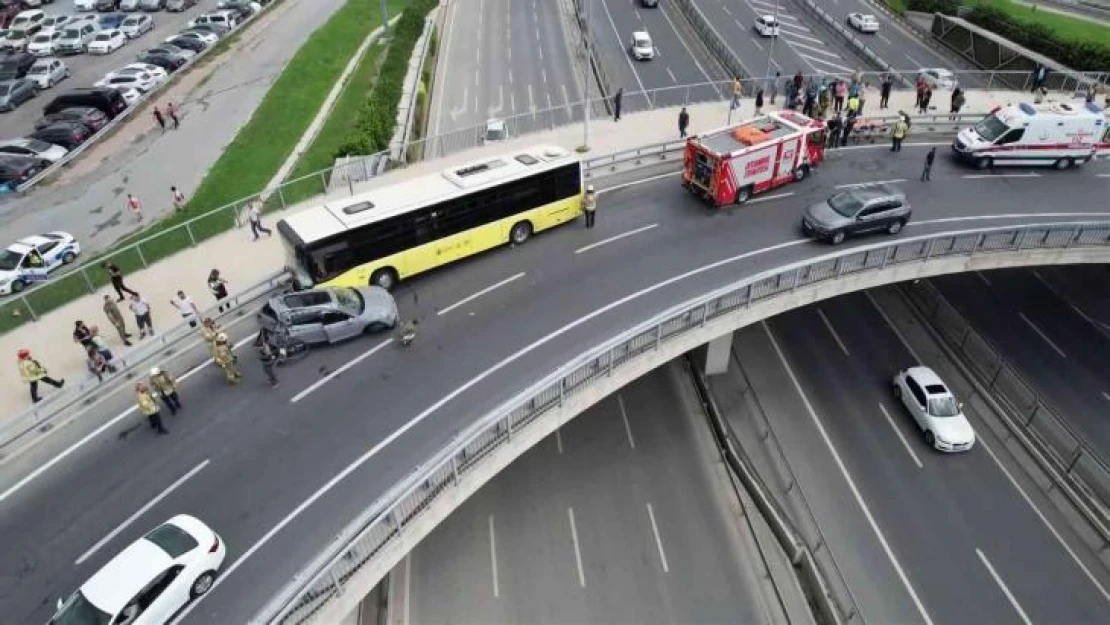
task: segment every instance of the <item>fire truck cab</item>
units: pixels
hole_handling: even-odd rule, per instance
[[[822,161],[825,141],[825,123],[793,111],[786,110],[766,114],[739,124],[688,137],[685,150],[682,186],[718,206],[744,203],[753,195],[806,177],[811,169]]]

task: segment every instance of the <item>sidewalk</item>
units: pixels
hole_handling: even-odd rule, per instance
[[[181,322],[169,299],[181,288],[204,310],[214,302],[205,284],[209,271],[216,267],[227,280],[233,294],[265,278],[283,265],[281,245],[276,237],[252,242],[249,227],[239,227],[124,278],[127,285],[142,294],[151,304],[155,329],[161,332]],[[116,354],[124,353],[122,344],[102,311],[102,294],[116,295],[109,287],[57,309],[14,332],[0,336],[0,357],[9,363],[0,371],[0,394],[5,406],[0,419],[21,412],[30,405],[29,392],[18,376],[15,354],[20,348],[28,348],[53,376],[75,380],[87,375],[84,352],[71,338],[75,319],[98,326]],[[606,118],[591,121],[591,152],[594,156],[678,138],[676,108],[625,115],[619,123]],[[427,174],[490,154],[497,154],[524,146],[552,144],[572,149],[582,143],[582,125],[574,125],[548,132],[523,136],[502,144],[493,145],[418,164],[378,179],[354,185],[356,193],[416,176]],[[724,125],[728,114],[726,102],[688,106],[691,133]],[[986,111],[997,104],[1020,101],[1025,94],[1001,91],[969,93],[964,111]],[[267,214],[263,222],[271,228],[278,218],[320,203],[323,197],[348,197],[349,191],[344,188],[329,196],[320,196],[279,213]],[[896,91],[891,97],[889,114],[912,109],[914,94]],[[752,99],[744,99],[734,121],[754,114]],[[878,92],[867,94],[865,112],[877,114]],[[937,92],[933,100],[946,111],[949,94]],[[134,320],[124,302],[119,304],[130,329],[135,330]],[[57,391],[47,386],[41,393],[45,396]]]

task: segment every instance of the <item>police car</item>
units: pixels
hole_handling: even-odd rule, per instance
[[[80,245],[71,234],[64,232],[51,232],[44,234],[25,237],[10,245],[0,253],[0,294],[17,293],[33,283],[46,280],[50,272],[63,265],[72,263],[80,253]]]

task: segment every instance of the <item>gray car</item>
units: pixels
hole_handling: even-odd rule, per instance
[[[378,332],[395,327],[398,321],[398,313],[395,301],[389,292],[376,286],[353,288],[342,287],[332,288],[322,288],[284,294],[271,298],[258,314],[259,324],[272,332],[287,332],[290,337],[312,344],[334,343],[366,333]]]
[[[7,112],[15,109],[22,104],[38,95],[39,89],[36,83],[27,79],[18,79],[0,82],[0,111]]]
[[[901,190],[888,184],[876,184],[856,187],[837,193],[827,200],[809,207],[802,218],[802,228],[806,235],[835,244],[842,243],[847,236],[871,232],[884,231],[891,235],[899,233],[911,216],[911,206]]]

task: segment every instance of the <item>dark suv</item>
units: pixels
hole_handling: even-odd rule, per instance
[[[30,68],[37,61],[36,57],[28,53],[21,52],[3,56],[0,56],[0,81],[7,80],[13,80],[25,77]]]

